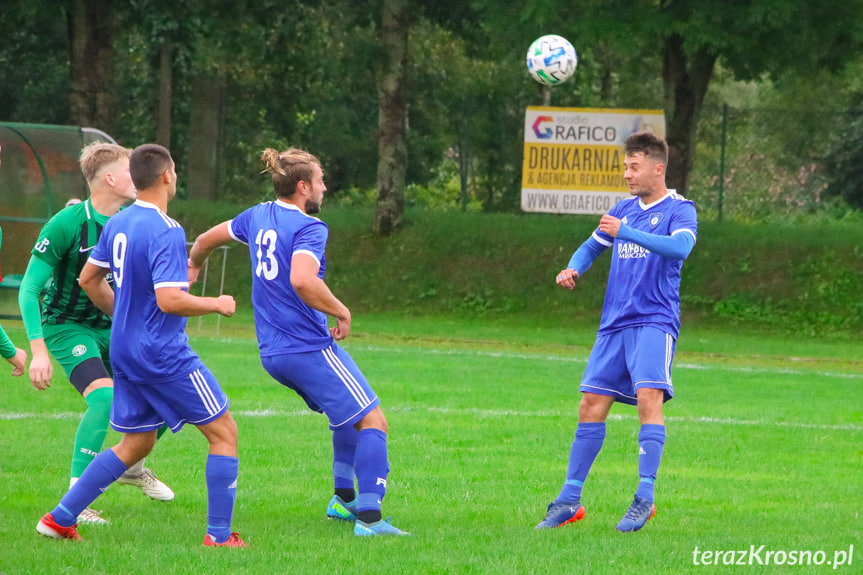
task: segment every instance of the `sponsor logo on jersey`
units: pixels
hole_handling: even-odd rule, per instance
[[[616,242],[618,259],[646,258],[650,252],[645,248],[634,243],[630,242]]]
[[[626,216],[624,216],[621,221],[622,224],[628,224],[628,217]]]
[[[78,357],[82,356],[83,355],[87,352],[87,348],[84,344],[79,344],[74,347],[72,351],[73,356]]]
[[[95,247],[96,246],[91,246],[87,248],[80,247],[79,250],[80,253],[85,253],[90,251],[94,249]]]

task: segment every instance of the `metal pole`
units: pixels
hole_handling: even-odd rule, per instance
[[[468,196],[467,185],[468,175],[467,173],[468,167],[466,146],[464,144],[464,137],[459,137],[459,156],[460,196],[461,210],[465,213],[468,202]]]
[[[719,182],[718,207],[718,221],[721,222],[723,218],[723,205],[724,183],[724,170],[726,145],[727,125],[727,118],[728,106],[723,104],[722,121],[720,165]]]
[[[226,262],[228,250],[228,246],[221,246],[222,254],[222,263],[220,284],[219,295],[223,295],[224,282],[225,276]],[[217,320],[216,333],[218,336],[220,329],[220,324],[221,314],[216,314]]]
[[[207,280],[208,267],[209,257],[204,263],[202,284],[201,291],[201,297],[205,296]],[[198,326],[197,328],[200,332],[203,316],[198,316]]]

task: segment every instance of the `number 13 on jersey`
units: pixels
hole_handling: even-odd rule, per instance
[[[277,276],[279,271],[278,262],[275,257],[275,253],[277,238],[277,232],[272,229],[266,230],[260,229],[257,234],[255,241],[257,248],[257,264],[255,274],[259,277],[263,276],[266,280],[273,280]]]

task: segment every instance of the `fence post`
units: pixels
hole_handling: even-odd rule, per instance
[[[728,105],[724,103],[722,113],[721,151],[720,160],[719,187],[718,202],[718,221],[721,222],[723,218],[723,204],[724,182],[724,172],[727,126],[727,119]]]

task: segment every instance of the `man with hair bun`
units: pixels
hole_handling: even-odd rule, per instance
[[[31,348],[30,379],[35,389],[44,390],[51,385],[54,373],[49,351],[62,367],[74,388],[84,398],[87,408],[76,430],[70,474],[71,487],[102,449],[108,426],[113,394],[112,372],[109,360],[109,343],[112,323],[110,315],[97,308],[78,284],[79,275],[110,217],[136,198],[136,190],[129,172],[131,150],[112,143],[96,142],[85,147],[81,152],[79,164],[90,191],[89,199],[68,206],[53,216],[42,229],[35,245],[19,291],[19,306]],[[174,492],[145,467],[142,460],[131,467],[117,483],[135,485],[154,500],[168,501],[174,500]],[[110,523],[96,511],[88,508],[83,510],[78,519],[81,523]],[[52,280],[44,299],[44,311],[40,306],[40,296],[48,280]]]
[[[358,536],[408,535],[381,517],[381,502],[385,495],[389,466],[387,452],[387,422],[379,405],[380,401],[351,357],[336,342],[350,335],[351,312],[330,290],[324,281],[326,266],[325,248],[329,233],[327,225],[312,215],[320,211],[326,188],[319,159],[307,152],[294,148],[281,153],[269,147],[262,155],[262,161],[271,174],[276,200],[257,205],[198,236],[189,254],[190,278],[194,278],[209,255],[217,247],[237,240],[248,245],[252,267],[252,298],[262,366],[275,379],[302,397],[310,409],[327,415],[332,432],[334,493],[326,512],[328,518],[354,522],[354,534]],[[334,316],[335,327],[328,328],[327,316]]]

